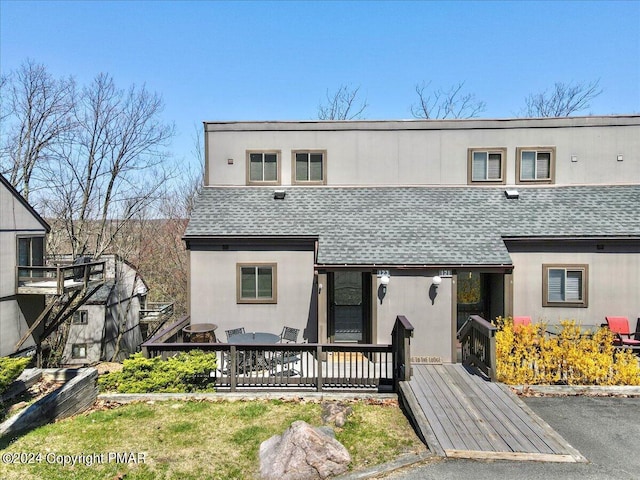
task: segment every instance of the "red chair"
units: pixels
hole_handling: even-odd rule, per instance
[[[529,316],[514,316],[513,319],[513,330],[516,334],[517,333],[521,330],[523,326],[527,326],[531,325],[531,317]]]
[[[513,318],[513,322],[514,326],[526,326],[531,325],[531,317],[529,316],[514,316]]]
[[[640,341],[630,337],[635,336],[635,332],[630,331],[628,318],[619,316],[607,316],[606,319],[608,327],[616,336],[614,344],[618,345],[634,347],[640,348]]]

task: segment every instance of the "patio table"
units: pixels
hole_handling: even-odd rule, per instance
[[[251,332],[247,333],[234,335],[229,338],[229,343],[240,344],[274,344],[280,342],[280,336],[275,334],[264,332]]]
[[[275,334],[264,332],[248,332],[250,333],[239,334],[229,337],[228,343],[233,344],[257,345],[262,344],[277,344],[280,340],[280,336]],[[271,364],[271,359],[267,359],[263,350],[254,350],[256,351],[251,351],[248,357],[243,356],[239,358],[241,364],[243,364],[250,369],[261,370],[269,369]]]

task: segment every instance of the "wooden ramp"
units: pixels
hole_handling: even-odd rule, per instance
[[[489,382],[472,368],[456,364],[442,365],[413,365],[412,380],[400,383],[400,394],[409,413],[427,445],[435,454],[448,457],[480,459],[525,460],[556,462],[587,462],[585,458],[527,406],[503,384]]]

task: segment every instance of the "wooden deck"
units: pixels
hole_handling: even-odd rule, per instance
[[[400,383],[400,393],[406,406],[425,442],[435,454],[448,457],[482,459],[525,460],[556,462],[586,462],[585,458],[527,406],[503,384],[491,382],[460,364],[445,365],[413,365],[413,375],[410,381]]]

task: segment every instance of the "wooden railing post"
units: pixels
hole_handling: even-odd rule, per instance
[[[324,381],[322,371],[322,356],[323,352],[321,343],[316,348],[316,358],[317,380],[317,391],[322,391],[323,387],[323,383]]]
[[[462,362],[466,365],[474,365],[485,373],[492,381],[496,381],[496,356],[495,335],[497,328],[489,322],[477,315],[471,315],[458,332],[457,335],[462,347]]]
[[[414,328],[405,316],[399,315],[396,319],[392,333],[392,343],[394,370],[394,383],[396,390],[398,381],[409,381],[412,375],[410,345],[410,339],[413,335]]]
[[[236,354],[237,348],[235,345],[231,345],[230,348],[229,368],[230,374],[230,391],[235,393],[237,386],[237,356]]]

